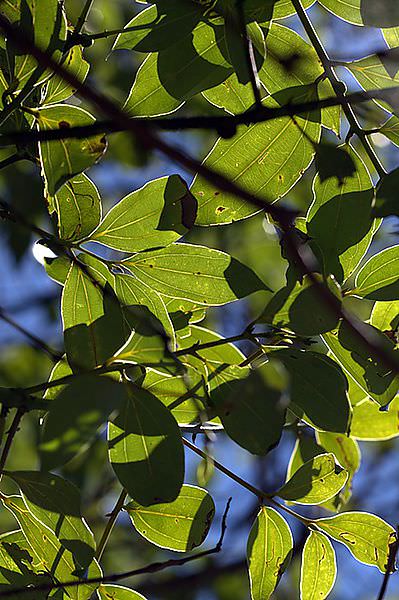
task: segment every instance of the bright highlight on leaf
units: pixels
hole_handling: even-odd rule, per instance
[[[158,504],[147,507],[142,506],[136,502],[131,502],[125,506],[135,528],[141,535],[157,546],[181,552],[189,552],[194,548],[201,545],[207,536],[215,511],[214,503],[210,495],[203,489],[189,485],[183,485],[177,498],[172,503]]]
[[[301,600],[324,600],[329,594],[335,582],[337,570],[335,552],[331,543],[327,536],[317,531],[312,530],[304,545],[302,556],[300,587],[300,596]]]

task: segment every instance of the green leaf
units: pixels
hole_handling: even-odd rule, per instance
[[[128,397],[119,415],[109,424],[108,433],[109,455],[111,464],[120,482],[132,498],[144,506],[148,506],[162,502],[172,502],[177,498],[183,482],[184,472],[184,453],[179,428],[174,418],[166,407],[151,393],[132,384],[126,384]]]
[[[62,64],[63,67],[81,83],[84,82],[88,74],[90,67],[89,63],[83,58],[83,50],[81,46],[75,44],[68,52]],[[47,105],[64,101],[76,93],[76,89],[71,86],[61,77],[56,75],[52,75],[46,85],[45,95],[43,104]]]
[[[20,496],[5,496],[1,498],[4,506],[12,513],[19,524],[33,552],[35,559],[41,565],[43,570],[59,581],[71,581],[80,578],[76,571],[80,568],[75,562],[72,554],[62,546],[53,531],[40,521],[30,512]],[[98,584],[81,584],[78,586],[68,588],[69,597],[74,600],[88,600],[94,591],[98,586]],[[97,565],[94,561],[87,571],[87,578],[96,577],[102,573]]]
[[[393,114],[381,127],[379,132],[386,136],[391,142],[397,146],[399,145],[399,118]]]
[[[102,134],[87,138],[44,141],[39,143],[41,164],[47,193],[52,197],[64,183],[76,175],[81,173],[99,160],[106,150],[106,140]],[[82,108],[64,104],[55,104],[39,109],[37,117],[37,124],[40,131],[51,129],[60,129],[93,124],[95,120],[93,116]]]
[[[53,198],[49,198],[49,214],[56,213],[58,221],[58,234],[61,239],[69,241],[78,241],[90,235],[93,230],[97,227],[101,219],[102,207],[99,193],[94,183],[85,174],[80,174],[75,177],[63,185],[58,191]]]
[[[147,369],[142,385],[146,389],[159,399],[170,411],[180,425],[200,422],[200,414],[203,409],[203,404],[199,401],[198,396],[203,394],[203,384],[201,376],[192,368],[186,365],[187,372],[183,375],[169,376],[151,369]],[[192,397],[195,393],[196,398]]]
[[[362,268],[358,274],[355,282],[357,295],[375,300],[386,301],[399,299],[399,245],[387,248],[371,257]]]
[[[70,552],[83,571],[88,567],[94,558],[95,548],[95,541],[92,533],[82,517],[80,492],[73,484],[62,478],[47,472],[24,471],[3,472],[16,483],[19,487],[28,510],[54,533],[62,546]]]
[[[127,339],[126,343],[116,355],[115,359],[128,362],[147,363],[162,361],[171,362],[168,349],[174,350],[176,342],[174,330],[163,299],[155,290],[130,275],[120,274],[115,274],[113,286],[121,305],[125,323],[125,334]]]
[[[294,474],[275,494],[286,500],[300,504],[310,504],[314,505],[321,504],[336,495],[346,484],[348,477],[347,471],[337,464],[333,454],[321,454],[304,463]]]
[[[20,600],[21,596],[20,593],[12,594],[12,589],[43,584],[51,584],[51,578],[42,571],[38,565],[35,565],[35,558],[32,550],[21,530],[6,533],[0,536],[0,592],[7,592],[9,600]],[[39,592],[34,589],[31,593],[26,588],[24,596],[25,600],[46,600],[49,592]]]
[[[395,529],[376,515],[365,512],[347,512],[332,517],[314,520],[315,525],[334,539],[346,546],[357,560],[363,563],[377,567],[384,575],[388,566],[388,557],[390,549],[390,545],[396,541]]]
[[[194,548],[201,545],[206,538],[212,522],[215,511],[215,507],[212,497],[203,489],[189,485],[183,485],[177,498],[171,503],[153,505],[145,508],[136,502],[131,502],[125,506],[135,528],[142,536],[152,543],[160,547],[181,552],[189,552]]]
[[[90,262],[86,260],[86,265],[81,264],[76,261],[72,264],[63,289],[61,307],[64,331],[64,341],[69,363],[74,371],[89,370],[101,365],[116,353],[126,341],[128,333],[124,325],[124,319],[120,303],[111,286],[97,269],[97,265],[102,266],[99,261]]]
[[[389,301],[379,301],[374,304],[370,322],[373,326],[382,331],[387,331],[394,332],[397,330],[399,323],[399,300],[393,300]]]
[[[234,441],[253,454],[264,455],[278,444],[285,421],[285,407],[282,401],[281,390],[274,386],[270,376],[270,368],[268,364],[255,370],[251,370],[246,367],[231,367],[224,372],[220,366],[220,383],[211,393],[211,402],[215,407],[215,411],[220,418],[226,432]]]
[[[150,54],[141,65],[124,107],[131,115],[144,116],[152,116],[166,114],[175,110],[194,95],[221,83],[232,73],[233,69],[225,57],[226,53],[224,34],[224,28],[220,25],[211,25],[202,20],[193,30],[177,37],[177,41],[158,53]]]
[[[44,265],[47,275],[54,281],[62,285],[64,285],[71,267],[72,262],[67,256],[64,255],[53,258],[44,258]]]
[[[341,492],[334,500],[334,504],[337,510],[344,504],[348,502],[351,496],[352,481],[360,466],[361,455],[359,446],[353,438],[342,434],[336,433],[317,431],[316,436],[318,443],[322,446],[325,451],[333,453],[338,462],[349,474],[347,482]],[[352,428],[353,424],[353,417],[352,415],[351,428],[351,437],[353,434]]]
[[[112,50],[127,49],[142,52],[157,52],[168,49],[174,41],[173,35],[178,31],[180,36],[189,35],[201,17],[204,9],[198,4],[194,2],[183,5],[181,0],[168,0],[164,2],[159,2],[143,10],[127,23],[124,29],[117,37],[113,46]]]
[[[204,160],[204,166],[216,170],[245,189],[255,194],[264,194],[265,200],[274,201],[284,196],[300,178],[312,161],[314,154],[314,142],[318,142],[320,135],[320,123],[314,122],[309,115],[297,117],[295,121],[290,117],[284,117],[248,126],[239,126],[233,139],[219,139]],[[196,222],[199,225],[214,225],[231,222],[248,217],[256,213],[259,209],[231,195],[221,191],[212,184],[197,175],[190,190],[198,201],[198,214]],[[314,93],[305,86],[294,91],[295,101],[300,102],[310,100]],[[276,101],[273,97],[264,102],[266,106],[277,106]],[[289,99],[286,97],[279,102],[284,103]]]
[[[386,440],[394,438],[399,435],[399,397],[397,396],[390,404],[387,411],[381,411],[379,406],[374,402],[366,398],[357,404],[353,409],[353,416],[351,426],[351,436],[357,439],[367,441]]]
[[[375,27],[391,27],[399,23],[399,9],[395,0],[377,0],[370,2],[363,0],[319,0],[320,4],[337,16],[346,21],[355,25],[365,25]]]
[[[48,381],[51,382],[73,374],[73,372],[67,361],[65,355],[62,359],[55,364],[50,374]],[[56,398],[61,391],[68,383],[64,383],[53,387],[49,387],[45,392],[43,398],[46,400],[52,400]]]
[[[171,245],[163,249],[139,254],[125,261],[124,265],[130,270],[135,277],[165,296],[184,299],[203,305],[221,305],[244,297],[256,291],[268,289],[266,285],[257,277],[253,271],[226,253],[203,246],[179,243]]]
[[[337,330],[322,335],[323,339],[335,359],[342,367],[355,381],[365,394],[383,406],[387,405],[396,394],[399,388],[399,376],[395,376],[392,372],[370,355],[370,346],[362,342],[350,332],[346,325],[343,321]],[[394,346],[390,339],[372,326],[364,323],[362,329],[369,339],[374,339],[377,344],[395,359]]]
[[[337,310],[332,311],[330,307],[320,299],[320,295],[306,275],[301,282],[295,282],[294,286],[288,285],[276,292],[257,321],[267,323],[276,327],[288,328],[299,335],[304,336],[313,336],[334,329],[338,324]],[[341,297],[340,288],[334,278],[329,276],[326,282],[330,290],[339,300]],[[321,276],[314,274],[320,283],[325,283]]]
[[[61,62],[67,31],[65,14],[63,5],[56,0],[48,0],[40,2],[33,0],[12,0],[12,2],[2,3],[1,11],[3,15],[13,23],[19,25],[19,31],[37,47],[44,51],[56,61]],[[6,43],[8,64],[11,69],[11,79],[13,83],[13,91],[18,91],[26,86],[31,88],[43,82],[53,71],[38,63],[35,58],[28,53],[23,53],[18,45],[14,45],[10,36]]]
[[[267,54],[266,59],[259,71],[259,76],[267,91],[271,94],[300,85],[314,84],[323,72],[323,68],[315,50],[311,45],[305,42],[301,36],[291,29],[273,22],[267,34],[266,41]],[[321,110],[321,125],[331,129],[339,135],[340,127],[340,107],[336,106]],[[320,99],[333,96],[334,94],[331,84],[327,79],[317,85],[318,95]]]
[[[196,201],[190,193],[184,180],[178,174],[152,181],[141,188],[129,194],[114,206],[108,213],[92,236],[91,239],[117,250],[128,252],[135,252],[167,246],[181,237],[193,226],[196,215]]]
[[[281,576],[288,566],[291,558],[293,543],[291,531],[283,517],[272,508],[262,507],[253,525],[248,539],[247,552],[252,600],[266,600],[270,598],[279,581]]]
[[[251,83],[244,84],[239,81],[235,72],[222,83],[212,88],[202,92],[203,97],[215,106],[225,109],[229,114],[239,114],[246,111],[248,109],[254,104],[254,97]]]
[[[333,547],[327,536],[317,531],[311,531],[306,541],[303,549],[301,566],[300,595],[301,600],[325,600],[334,586],[337,570],[335,552]]]
[[[49,410],[44,424],[40,447],[42,466],[43,470],[49,470],[62,465],[70,460],[87,445],[94,436],[99,427],[104,424],[111,412],[121,406],[126,397],[127,392],[124,385],[105,376],[87,375],[78,375],[71,383],[66,385],[50,403]],[[67,412],[64,407],[68,407]]]
[[[97,591],[100,600],[146,600],[142,595],[128,588],[117,585],[101,584]]]
[[[342,433],[346,433],[349,425],[351,410],[347,394],[348,385],[345,376],[335,362],[326,356],[315,352],[308,351],[304,352],[293,349],[285,349],[272,352],[272,356],[282,362],[290,375],[290,408],[298,417],[303,419],[317,429]]]
[[[349,277],[354,271],[367,251],[374,233],[371,209],[374,194],[371,178],[362,160],[350,146],[342,146],[353,161],[357,171],[351,176],[340,181],[336,178],[331,178],[321,181],[320,177],[316,176],[313,187],[314,193],[314,200],[307,213],[307,232],[311,239],[311,244],[316,254],[320,259],[325,275],[333,274],[340,283]]]
[[[397,191],[399,180],[399,169],[396,169],[389,173],[380,180],[377,188],[376,197],[373,210],[373,214],[378,217],[384,217],[394,215],[399,216],[399,208],[397,200]]]

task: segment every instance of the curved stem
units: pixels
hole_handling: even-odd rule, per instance
[[[0,457],[0,478],[2,477],[2,473],[5,465],[15,436],[17,432],[22,418],[25,413],[26,412],[24,408],[18,408],[14,416],[14,418],[9,429],[4,447]]]

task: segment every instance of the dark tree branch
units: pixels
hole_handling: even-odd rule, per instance
[[[181,566],[199,559],[215,554],[219,553],[222,549],[224,539],[227,528],[227,517],[232,499],[229,497],[222,519],[220,536],[216,544],[213,548],[185,557],[178,559],[171,559],[166,561],[153,563],[141,568],[119,573],[93,578],[62,582],[58,582],[53,584],[42,584],[35,586],[20,588],[15,588],[11,590],[0,591],[0,598],[17,595],[31,594],[34,592],[48,592],[57,589],[61,589],[83,585],[92,584],[113,583],[127,578],[149,573],[155,573],[176,566]]]

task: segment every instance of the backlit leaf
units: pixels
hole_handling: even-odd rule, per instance
[[[189,192],[185,183],[179,175],[173,175],[152,181],[141,188],[129,194],[114,206],[108,213],[90,239],[115,249],[127,252],[135,252],[167,246],[181,237],[193,226],[196,214],[196,202]]]
[[[168,409],[151,393],[132,384],[126,384],[128,397],[118,416],[109,424],[108,433],[109,455],[111,464],[120,482],[132,498],[144,506],[148,506],[162,502],[171,502],[177,498],[183,482],[184,472],[184,454],[178,425]]]
[[[82,374],[75,378],[72,382],[65,386],[57,396],[49,405],[49,411],[45,420],[43,430],[40,447],[40,451],[43,469],[50,470],[67,462],[83,449],[94,436],[99,427],[104,424],[111,412],[120,408],[126,397],[126,393],[124,385],[106,376],[86,375]],[[64,410],[67,405],[68,411]]]
[[[101,584],[97,591],[100,600],[146,600],[142,595],[135,591],[128,588],[117,585]]]
[[[311,531],[304,545],[302,556],[300,586],[301,600],[324,600],[329,594],[335,582],[337,570],[335,552],[333,547],[327,536],[317,531]]]
[[[368,441],[393,439],[399,435],[399,397],[394,398],[386,411],[381,411],[379,405],[367,398],[357,404],[353,409],[353,416],[351,426],[351,435],[356,439]]]
[[[363,267],[356,278],[356,294],[375,300],[381,300],[386,301],[399,299],[399,245],[390,247],[371,257]]]
[[[321,504],[336,495],[344,486],[348,478],[348,474],[341,466],[336,463],[335,458],[333,454],[321,454],[303,464],[281,488],[275,494],[286,500],[300,504]]]
[[[382,573],[386,573],[389,553],[389,546],[396,541],[396,537],[395,530],[387,523],[376,515],[365,512],[347,512],[335,516],[314,521],[316,526],[332,538],[347,546],[347,547],[356,559],[363,563],[377,567]]]
[[[163,548],[183,552],[188,552],[202,544],[207,535],[213,519],[215,508],[212,498],[205,490],[191,485],[183,485],[177,498],[172,503],[162,504],[156,504],[145,508],[136,502],[131,502],[125,506],[135,528],[140,534],[154,544]]]
[[[104,135],[97,135],[89,138],[44,141],[39,143],[41,164],[47,192],[50,196],[54,196],[63,183],[84,171],[100,159],[106,148],[106,141]],[[64,104],[56,104],[40,109],[37,118],[37,124],[40,131],[51,129],[66,129],[76,126],[90,125],[95,122],[94,117],[82,108]]]
[[[253,271],[226,253],[202,246],[178,243],[171,245],[164,249],[138,254],[123,263],[135,277],[165,296],[184,299],[204,305],[221,305],[244,297],[258,290],[267,289],[266,285],[257,277]]]
[[[290,562],[293,546],[292,534],[288,525],[282,516],[273,509],[268,507],[262,507],[253,525],[248,539],[247,552],[252,600],[266,600],[270,598],[282,575]]]

